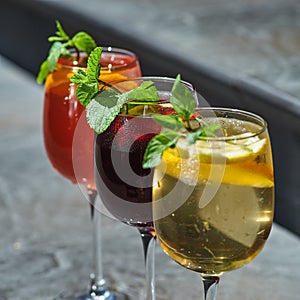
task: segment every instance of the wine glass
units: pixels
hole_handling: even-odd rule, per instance
[[[164,114],[170,114],[174,111],[169,101],[171,92],[175,79],[163,77],[143,77],[128,80],[112,84],[112,89],[122,92],[130,90],[137,87],[146,81],[151,81],[156,86],[160,99],[157,103],[151,102],[144,103],[134,99],[128,100],[122,110],[110,125],[107,130],[100,134],[96,134],[95,141],[95,178],[97,189],[104,206],[113,217],[122,222],[138,229],[143,243],[146,272],[146,300],[155,299],[154,268],[155,232],[153,227],[152,206],[152,191],[153,169],[143,169],[142,164],[144,153],[149,141],[155,135],[161,131],[161,126],[154,122],[151,116],[153,113]],[[183,82],[195,96],[196,103],[196,93],[191,84]]]
[[[206,124],[217,124],[218,128],[213,136],[199,139],[193,144],[188,144],[184,132],[174,150],[170,148],[164,151],[161,163],[155,168],[153,188],[153,216],[156,235],[160,245],[167,255],[176,262],[186,268],[197,272],[201,275],[204,286],[204,299],[215,300],[217,285],[222,274],[241,267],[253,260],[263,248],[271,230],[274,207],[274,186],[271,147],[266,123],[261,117],[249,112],[224,108],[203,108],[195,110]]]
[[[60,58],[53,73],[48,74],[45,84],[44,106],[43,119],[43,131],[45,148],[49,159],[53,167],[63,176],[75,184],[83,185],[86,189],[91,211],[91,218],[93,230],[93,257],[94,269],[90,276],[91,280],[89,292],[75,299],[96,299],[101,296],[101,299],[106,300],[116,299],[123,299],[120,294],[113,292],[107,288],[102,269],[102,257],[100,241],[100,214],[95,212],[97,193],[94,181],[93,166],[93,146],[94,132],[88,125],[85,119],[85,109],[79,102],[76,97],[76,85],[70,81],[70,77],[81,68],[81,64],[87,57],[82,54],[81,61],[77,61],[72,58]],[[112,81],[125,79],[131,77],[141,76],[141,72],[139,62],[137,56],[128,50],[109,47],[103,47],[103,50],[100,62],[101,66],[101,80],[108,83]],[[75,128],[78,135],[81,135],[81,143],[75,142],[74,137]],[[77,162],[75,171],[73,161]]]

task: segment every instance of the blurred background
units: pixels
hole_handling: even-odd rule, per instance
[[[259,114],[268,121],[273,146],[276,186],[276,198],[275,221],[299,238],[300,234],[300,175],[300,0],[88,0],[3,0],[0,9],[0,26],[1,30],[0,47],[0,91],[2,108],[0,114],[1,149],[0,158],[0,219],[2,226],[0,230],[0,245],[13,242],[13,249],[29,249],[25,256],[15,256],[14,262],[5,265],[5,255],[12,250],[4,246],[0,251],[0,265],[4,273],[12,269],[18,270],[18,266],[23,262],[20,272],[34,274],[37,282],[32,282],[32,288],[19,286],[34,295],[34,285],[39,283],[39,272],[54,268],[58,262],[52,257],[51,248],[59,249],[62,260],[73,251],[71,263],[75,269],[85,268],[82,258],[86,254],[78,242],[76,232],[80,233],[81,241],[89,247],[90,239],[87,207],[78,188],[67,182],[52,169],[44,153],[41,129],[43,88],[34,82],[40,63],[46,58],[49,48],[47,38],[56,31],[55,20],[59,20],[70,35],[81,30],[89,32],[101,46],[113,46],[126,48],[133,51],[138,55],[144,75],[176,76],[179,72],[184,80],[190,81],[212,106],[226,106],[249,110]],[[60,278],[64,283],[77,284],[73,276],[66,276],[69,265],[65,265],[65,273],[48,273],[49,278]],[[1,300],[1,287],[6,286],[6,294],[13,295],[16,282],[10,285],[10,274],[0,285],[0,296]],[[141,276],[134,285],[143,281],[143,274],[127,265],[137,275]],[[43,250],[42,254],[31,248],[29,241]],[[114,275],[124,272],[124,265],[120,264]],[[122,224],[111,230],[113,235],[123,228]],[[56,282],[49,280],[49,289],[55,289]],[[79,276],[83,282],[89,268]],[[111,228],[111,221],[105,220],[107,228]],[[42,193],[44,184],[50,192]],[[72,229],[64,225],[72,223]],[[14,206],[17,198],[20,205]],[[141,246],[138,239],[136,247]],[[224,293],[222,299],[228,297]],[[36,231],[37,224],[41,227]],[[127,257],[126,262],[133,258]],[[82,224],[83,218],[87,224]]]

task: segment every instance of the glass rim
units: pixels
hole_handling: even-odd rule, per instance
[[[218,117],[216,114],[217,111],[224,113],[229,113],[233,115],[238,115],[247,117],[247,121],[257,124],[260,127],[254,132],[247,131],[249,134],[246,136],[242,136],[241,134],[237,134],[226,136],[216,136],[218,137],[211,136],[203,137],[199,137],[199,140],[203,141],[212,142],[222,142],[244,140],[258,136],[265,132],[267,129],[267,123],[265,119],[259,115],[255,113],[241,109],[224,107],[196,107],[195,112],[199,112],[201,117],[201,111],[206,111],[210,113],[209,117]],[[151,119],[154,114],[156,113],[144,115],[131,115],[124,113],[119,113],[117,117],[132,118]],[[186,136],[186,132],[182,132],[181,136],[184,137]],[[169,103],[163,101],[160,103]]]
[[[145,75],[147,76],[142,76],[130,78],[110,82],[110,85],[112,85],[128,81],[148,80],[157,81],[173,82],[177,79],[175,78],[166,76],[152,75]],[[195,87],[189,82],[181,79],[181,82],[190,87],[191,87],[192,90],[195,91]]]
[[[206,140],[210,142],[219,141],[232,141],[243,140],[260,135],[267,130],[268,125],[266,120],[261,116],[255,113],[241,109],[237,108],[223,107],[197,107],[194,112],[200,111],[200,115],[201,115],[201,111],[205,111],[210,112],[212,117],[218,117],[215,112],[220,111],[218,112],[222,113],[232,114],[232,119],[234,115],[238,117],[238,115],[247,117],[247,121],[254,123],[260,126],[256,131],[246,136],[241,136],[241,134],[230,135],[228,136],[212,137],[212,136],[200,138],[200,140]]]
[[[106,71],[113,72],[121,70],[130,68],[136,64],[139,60],[137,55],[132,51],[127,49],[109,46],[103,46],[102,49],[102,53],[123,54],[127,56],[132,58],[132,61],[123,65],[114,66],[110,67],[105,66],[101,66],[101,71]],[[61,63],[58,62],[56,66],[60,68],[76,70],[81,69],[86,69],[86,67],[83,67],[74,65],[70,65]],[[69,51],[73,54],[75,54],[76,53],[74,49],[70,49]],[[80,51],[78,52],[82,53],[84,52]]]
[[[175,81],[177,79],[171,77],[165,76],[151,75],[147,75],[149,76],[144,76],[129,78],[122,80],[111,82],[110,83],[111,88],[115,85],[120,84],[124,82],[139,81],[141,80],[146,81],[156,81],[171,83]],[[118,113],[118,116],[128,117],[137,118],[135,117],[146,118],[151,118],[152,115],[154,115],[155,114],[142,115],[131,115],[124,113]],[[184,80],[180,81],[185,84],[187,87],[191,89],[191,91],[196,93],[196,90],[192,83],[189,82]],[[159,103],[155,102],[153,102],[154,105],[157,104],[170,103],[169,100],[160,100],[160,102]],[[136,100],[137,101],[131,100],[129,100],[125,103],[127,104],[131,102],[136,102],[141,104],[141,106],[144,102],[146,104],[145,102]],[[152,105],[148,103],[147,101],[148,105]]]

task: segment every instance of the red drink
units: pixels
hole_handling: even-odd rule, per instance
[[[142,239],[144,252],[147,282],[146,283],[147,290],[145,299],[155,299],[154,280],[154,252],[155,246],[149,248],[153,250],[148,255],[149,245],[155,236],[153,221],[152,209],[153,169],[145,169],[142,167],[144,154],[150,140],[161,131],[161,127],[152,119],[151,115],[156,114],[169,114],[175,112],[169,102],[170,96],[174,83],[174,79],[159,77],[144,77],[136,80],[129,80],[114,85],[114,89],[123,91],[130,90],[137,87],[143,83],[152,81],[158,93],[158,96],[161,100],[157,103],[149,101],[145,102],[140,102],[135,99],[128,99],[122,110],[125,114],[120,113],[104,132],[96,135],[95,144],[95,180],[98,193],[106,209],[116,218],[122,222],[137,228]],[[187,86],[194,91],[191,85]]]
[[[103,203],[108,211],[116,218],[122,222],[132,226],[137,227],[140,231],[153,233],[152,200],[153,169],[143,169],[142,164],[145,151],[149,142],[153,137],[160,132],[162,128],[152,119],[151,115],[156,114],[167,115],[175,112],[169,101],[172,88],[174,83],[174,79],[159,77],[144,77],[141,79],[124,81],[114,85],[114,88],[118,90],[130,90],[140,85],[146,81],[152,81],[156,88],[160,99],[162,99],[158,102],[140,102],[131,98],[124,110],[126,114],[119,114],[106,131],[100,134],[96,135],[95,144],[95,179],[98,192]],[[194,88],[189,84],[185,82],[187,89],[188,87],[195,96]]]
[[[95,178],[99,194],[104,204],[110,213],[120,221],[139,228],[148,231],[153,229],[152,207],[152,185],[153,173],[152,169],[143,169],[142,164],[144,153],[147,146],[152,137],[161,131],[161,127],[149,117],[131,117],[119,115],[105,132],[97,136],[95,143],[95,151],[96,173]]]
[[[43,125],[45,146],[48,157],[51,162],[53,167],[62,175],[73,182],[83,184],[89,189],[95,189],[93,169],[93,146],[94,132],[88,125],[85,119],[84,108],[78,101],[75,94],[76,88],[75,84],[71,83],[69,79],[80,67],[81,62],[74,64],[71,59],[60,59],[54,72],[48,75],[45,86],[44,113]],[[103,50],[101,61],[101,74],[100,79],[106,82],[111,82],[117,80],[125,79],[129,77],[137,77],[141,75],[139,63],[136,56],[132,53],[124,50],[117,49]],[[74,134],[76,128],[76,140],[74,144]],[[77,164],[74,170],[73,162]],[[79,149],[72,149],[74,146]]]

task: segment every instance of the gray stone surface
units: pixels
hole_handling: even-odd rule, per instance
[[[75,0],[51,0],[57,4],[85,15],[92,20],[105,24],[111,24],[121,32],[135,36],[156,47],[171,53],[177,53],[178,57],[184,56],[196,63],[219,69],[221,72],[230,73],[240,78],[244,76],[251,77],[300,98],[300,87],[299,83],[300,71],[300,0],[188,0],[184,1],[180,0],[91,0],[87,1]],[[99,37],[104,34],[99,32]]]
[[[91,235],[88,204],[81,190],[64,179],[52,169],[44,152],[41,127],[43,98],[43,88],[35,83],[34,78],[0,56],[0,92],[2,109],[0,111],[0,277],[0,299],[19,300],[45,300],[52,299],[63,290],[79,293],[88,285],[88,276],[92,266],[91,249]],[[224,275],[219,288],[219,299],[228,300],[242,299],[249,300],[259,299],[288,300],[299,300],[300,290],[299,282],[300,276],[300,239],[275,224],[266,246],[262,252],[252,263],[241,269]],[[141,300],[144,286],[144,271],[141,241],[136,230],[103,216],[103,235],[104,273],[110,285],[132,295],[131,299]],[[201,299],[203,291],[199,276],[176,265],[157,247],[156,260],[157,300]]]

